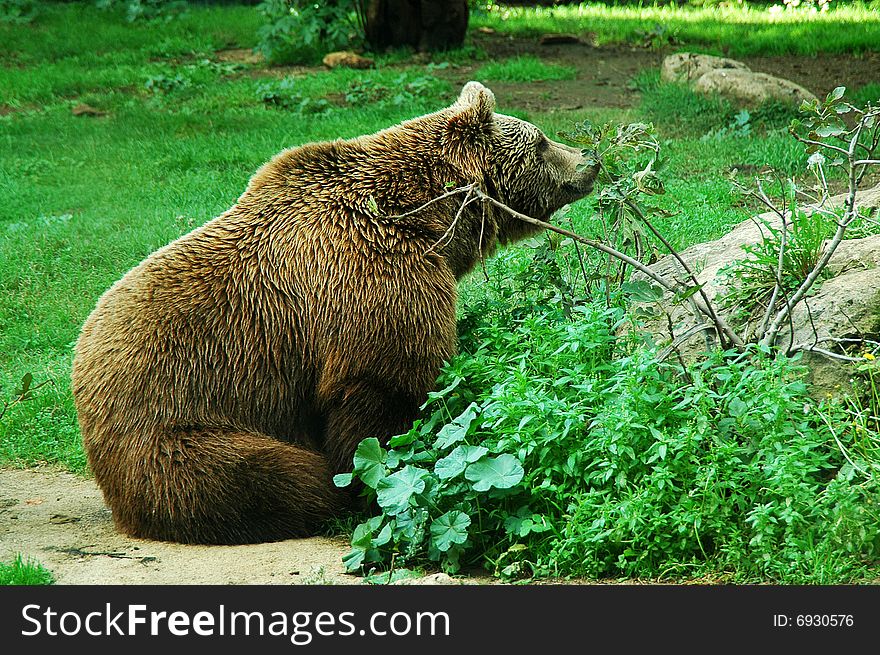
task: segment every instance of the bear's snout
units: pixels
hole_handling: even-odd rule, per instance
[[[573,202],[587,195],[593,190],[594,182],[598,172],[598,165],[587,166],[587,161],[580,150],[560,143],[559,148],[564,150],[565,168],[568,173],[561,186],[563,193],[567,196],[566,203]]]

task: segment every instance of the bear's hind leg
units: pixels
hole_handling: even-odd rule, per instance
[[[191,431],[170,431],[151,441],[145,452],[129,461],[125,470],[105,471],[99,462],[92,462],[97,481],[104,491],[118,527],[132,536],[187,543],[222,544],[256,543],[312,535],[321,523],[346,506],[347,495],[333,485],[330,467],[323,455],[258,434],[238,431],[200,429]]]
[[[330,399],[325,434],[325,446],[329,463],[334,473],[344,473],[352,470],[354,453],[361,440],[370,437],[376,437],[384,447],[390,437],[408,431],[418,416],[420,402],[414,394],[374,380],[363,379],[355,381],[350,380],[340,386],[341,391]]]

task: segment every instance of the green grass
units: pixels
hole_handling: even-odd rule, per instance
[[[793,11],[771,12],[765,8],[735,5],[679,8],[672,4],[659,6],[605,6],[598,3],[551,7],[510,7],[495,4],[489,12],[474,12],[470,27],[487,27],[504,34],[532,36],[553,32],[594,34],[596,44],[631,43],[660,46],[675,45],[686,47],[695,46],[732,55],[842,53],[880,50],[880,14],[877,3],[865,4],[854,3],[825,12]]]
[[[523,82],[562,80],[574,80],[578,71],[573,67],[547,63],[533,56],[527,55],[512,58],[499,62],[494,62],[486,64],[477,69],[474,74],[477,78],[490,81]]]
[[[306,115],[269,107],[261,100],[262,89],[283,84],[265,71],[217,63],[213,50],[253,45],[256,20],[243,8],[193,8],[182,18],[160,23],[127,23],[121,13],[101,12],[82,4],[44,6],[34,24],[0,27],[7,45],[0,70],[0,104],[13,108],[0,122],[0,402],[12,401],[22,376],[32,373],[35,384],[51,381],[11,407],[0,421],[0,463],[23,465],[39,461],[59,462],[78,472],[85,467],[69,385],[71,350],[80,326],[102,292],[149,253],[228,208],[244,188],[251,173],[281,149],[307,141],[350,137],[376,130],[450,102],[457,92],[429,66],[407,66],[400,60],[372,71],[333,70],[299,74],[287,83],[291,92],[315,100],[331,98],[323,112]],[[704,140],[704,134],[730,120],[733,112],[726,104],[701,98],[680,87],[659,84],[655,71],[639,77],[643,108],[628,111],[597,109],[572,114],[519,112],[499,97],[503,109],[531,119],[552,135],[582,120],[616,123],[639,119],[653,121],[668,142],[667,194],[657,201],[668,212],[661,225],[679,247],[718,236],[746,217],[722,177],[728,168],[769,164],[793,173],[802,168],[804,157],[793,141],[780,132],[756,130],[760,137],[732,137]],[[557,70],[535,59],[497,65],[496,71],[518,71],[527,79]],[[586,233],[595,230],[589,201],[575,206],[572,217]],[[83,102],[109,113],[106,117],[75,117],[70,108]],[[348,95],[350,104],[333,100]],[[461,291],[469,297],[471,281]]]
[[[450,103],[458,94],[437,66],[486,56],[473,46],[433,57],[434,64],[415,64],[401,52],[379,56],[377,70],[280,71],[218,62],[217,49],[254,46],[258,18],[252,7],[195,8],[168,22],[128,24],[120,12],[100,12],[87,3],[43,5],[33,24],[0,27],[0,228],[0,409],[0,466],[23,466],[50,460],[82,473],[86,470],[69,383],[72,349],[83,321],[108,286],[150,253],[231,206],[257,168],[281,149],[306,142],[363,135]],[[556,431],[563,412],[607,423],[608,446],[568,431],[572,456],[605,458],[618,437],[630,439],[639,453],[657,441],[645,422],[617,431],[614,421],[633,412],[628,399],[639,398],[661,432],[696,459],[678,459],[674,473],[697,495],[731,512],[711,521],[721,548],[708,559],[692,548],[693,502],[673,517],[668,508],[684,496],[660,484],[631,488],[602,481],[602,500],[575,486],[583,510],[559,521],[555,541],[536,539],[537,557],[585,574],[649,574],[670,563],[681,575],[735,567],[740,580],[835,581],[861,579],[876,521],[861,494],[875,493],[845,481],[826,494],[824,474],[841,463],[835,444],[810,417],[794,437],[786,420],[809,402],[799,389],[783,397],[798,375],[785,365],[768,362],[763,370],[712,379],[702,391],[683,386],[655,362],[591,352],[577,379],[597,396],[583,407],[581,393],[557,391],[560,371],[609,327],[599,308],[574,329],[565,316],[540,313],[557,305],[541,239],[505,250],[488,264],[489,282],[476,273],[461,284],[464,356],[454,364],[467,374],[469,392],[485,400],[506,392],[501,404],[522,413],[536,407],[557,421],[520,423],[489,436],[500,449],[518,447],[505,439],[536,429],[536,440]],[[652,201],[663,211],[656,224],[678,248],[718,237],[755,212],[732,193],[724,174],[733,167],[750,173],[769,165],[787,174],[803,175],[806,155],[782,128],[791,115],[775,106],[751,112],[745,129],[734,129],[737,111],[726,101],[698,96],[684,87],[661,83],[655,70],[636,76],[642,105],[629,109],[594,108],[573,112],[524,112],[500,95],[501,110],[530,119],[552,136],[584,120],[599,123],[654,122],[669,160],[664,176],[667,192]],[[519,33],[594,30],[604,41],[641,39],[635,32],[662,16],[679,39],[691,39],[709,49],[758,48],[758,37],[775,39],[767,51],[806,52],[821,42],[832,48],[863,50],[862,36],[875,34],[874,14],[861,6],[804,22],[798,39],[782,34],[795,28],[785,15],[776,23],[760,12],[722,9],[685,11],[583,6],[511,11],[502,24],[500,10],[472,22]],[[731,420],[729,400],[749,391],[774,407],[773,433],[743,422],[740,440],[712,451],[719,416]],[[484,65],[478,77],[516,82],[574,78],[578,72],[527,57]],[[570,210],[574,227],[587,236],[601,236],[589,198]],[[699,413],[666,408],[651,395],[657,391],[666,403],[681,394],[702,393]],[[796,497],[811,529],[785,524],[785,497]],[[632,533],[598,534],[593,520],[600,515],[617,527],[651,520]],[[635,534],[650,557],[637,562],[615,541]],[[573,482],[567,454],[534,465],[559,465],[560,485]],[[724,462],[726,481],[739,495],[712,486],[714,461]],[[71,109],[82,102],[107,113],[102,117],[74,116]],[[880,88],[876,83],[854,91],[854,100],[878,99]],[[632,463],[632,471],[656,482],[650,463]],[[695,452],[691,426],[699,423],[705,452]],[[33,387],[23,398],[18,391],[25,374],[33,376]],[[845,17],[864,19],[859,29],[840,29]],[[769,463],[749,459],[758,442]],[[809,490],[802,485],[806,465],[812,466]],[[28,568],[20,558],[0,571]],[[523,352],[530,348],[538,360],[528,363]],[[571,493],[552,499],[563,507]],[[849,543],[855,555],[835,549]],[[775,440],[788,444],[781,456]],[[842,438],[854,440],[849,426]]]
[[[0,586],[21,585],[48,585],[53,584],[54,578],[51,572],[43,567],[40,563],[30,559],[25,559],[19,554],[10,562],[0,562]]]

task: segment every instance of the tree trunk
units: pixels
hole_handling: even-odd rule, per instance
[[[381,50],[390,47],[410,46],[420,51],[436,51],[459,47],[463,44],[469,19],[468,0],[369,0],[366,12],[365,31],[367,40],[374,49]]]

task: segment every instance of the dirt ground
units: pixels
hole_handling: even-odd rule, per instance
[[[29,470],[0,469],[0,560],[7,561],[19,553],[36,559],[52,572],[58,584],[359,584],[362,578],[345,574],[341,559],[348,549],[347,540],[316,537],[275,543],[238,546],[195,546],[133,539],[117,532],[100,491],[92,480],[52,468],[43,467]]]
[[[547,82],[516,83],[490,82],[497,97],[504,99],[504,104],[526,110],[547,111],[569,111],[587,107],[627,108],[637,104],[640,96],[633,84],[633,77],[644,69],[659,68],[664,57],[680,48],[653,49],[630,46],[593,46],[588,39],[575,43],[542,45],[539,38],[515,38],[498,35],[475,34],[473,43],[488,52],[491,61],[519,55],[533,55],[545,61],[573,67],[578,71],[575,79]],[[842,84],[851,90],[880,81],[880,53],[867,53],[862,55],[776,56],[746,57],[738,58],[755,71],[767,73],[794,81],[821,97]],[[454,83],[461,84],[473,78],[473,74],[485,61],[450,68],[442,73]]]
[[[8,560],[18,552],[39,559],[61,584],[242,584],[282,584],[301,583],[358,584],[362,579],[344,574],[341,559],[348,547],[344,539],[314,538],[245,546],[191,546],[131,539],[115,531],[110,513],[93,481],[45,466],[33,470],[0,469],[0,560]],[[573,66],[578,70],[577,80],[522,84],[493,82],[492,88],[505,105],[540,111],[569,111],[589,106],[619,108],[632,107],[639,99],[630,81],[641,70],[659,66],[666,52],[630,47],[595,47],[588,42],[544,46],[536,39],[513,39],[496,35],[478,35],[477,42],[494,60],[518,54],[534,54],[548,61]],[[838,55],[813,57],[755,57],[742,59],[755,70],[788,78],[822,96],[840,83],[852,89],[880,80],[880,53],[858,57]],[[251,72],[266,75],[284,75],[294,71],[289,68],[267,70],[247,51],[230,51],[225,60],[241,60],[240,55],[252,58],[246,63],[260,67]],[[457,84],[467,81],[482,62],[449,68],[442,74]]]

